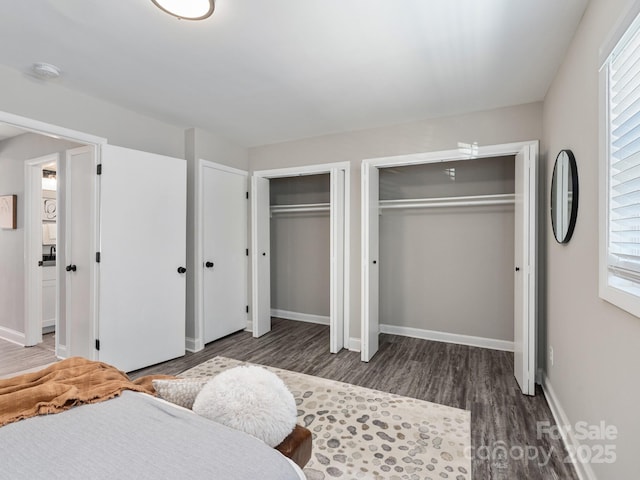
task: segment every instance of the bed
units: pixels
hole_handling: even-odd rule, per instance
[[[201,417],[191,411],[142,392],[124,389],[114,398],[73,407],[52,415],[39,415],[8,423],[0,428],[0,479],[112,479],[116,478],[149,479],[198,478],[229,480],[237,479],[298,480],[306,478],[300,468],[293,461],[256,438]],[[0,410],[13,393],[5,389],[0,395]]]

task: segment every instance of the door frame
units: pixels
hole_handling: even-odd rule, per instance
[[[42,286],[42,266],[37,264],[42,258],[42,217],[41,213],[42,193],[42,165],[55,162],[59,170],[60,156],[57,152],[25,161],[24,176],[25,232],[24,236],[25,300],[25,346],[32,346],[42,342],[42,313],[43,309]],[[55,326],[58,327],[58,305],[56,305]],[[56,303],[58,303],[59,291],[58,280],[56,286]],[[58,278],[58,268],[56,264],[56,281]],[[56,345],[59,338],[56,334]]]
[[[84,144],[94,150],[94,157],[99,163],[100,155],[100,146],[107,143],[107,139],[86,133],[25,117],[2,111],[0,111],[0,122],[30,132],[46,136],[72,141],[78,143]],[[24,320],[25,340],[27,344],[27,332],[31,335],[36,328],[28,322],[33,316],[25,316]],[[67,357],[68,345],[62,346],[58,344],[58,339],[56,345],[56,356],[63,358]],[[91,320],[92,327],[96,332],[97,326],[97,311],[94,309]],[[97,299],[97,281],[91,294]],[[29,287],[27,283],[27,275],[25,275],[25,303],[26,301],[26,292]],[[99,238],[97,231],[99,222],[96,221],[96,225],[94,227],[96,232],[95,239]],[[98,181],[96,177],[96,185],[95,194],[98,195]],[[58,296],[57,301],[60,306],[60,290],[58,286]],[[64,228],[61,224],[57,228]],[[56,324],[56,328],[59,328],[59,324]],[[33,340],[29,337],[29,341]]]
[[[523,289],[523,301],[526,306],[527,315],[524,319],[523,331],[527,333],[527,340],[523,346],[523,352],[528,368],[523,393],[534,394],[535,388],[537,330],[537,176],[539,143],[537,140],[484,146],[462,144],[457,150],[436,151],[413,154],[366,159],[362,161],[361,187],[362,201],[362,224],[361,247],[362,258],[361,313],[361,361],[369,361],[375,352],[369,352],[369,337],[380,333],[371,331],[368,305],[370,300],[369,259],[368,247],[372,233],[367,220],[371,212],[369,196],[370,180],[369,169],[414,165],[441,162],[462,161],[496,156],[515,155],[527,148],[528,155],[524,157],[529,159],[529,165],[525,166],[530,172],[525,198],[528,221],[524,221],[526,248],[530,264],[523,267],[526,274]]]
[[[343,229],[333,229],[334,238],[330,238],[334,249],[341,245],[343,254],[336,259],[330,258],[331,297],[330,320],[330,353],[337,353],[343,348],[349,348],[350,319],[350,241],[351,167],[350,162],[336,162],[334,163],[320,164],[264,170],[253,171],[251,176],[268,179],[291,177],[320,174],[330,174],[336,170],[342,171],[344,175],[344,211],[337,213],[342,215]],[[257,266],[258,262],[257,241],[257,217],[252,203],[251,214],[251,251],[252,319],[252,328],[255,333],[258,329],[258,310],[254,309],[258,282]],[[330,207],[333,212],[339,197],[335,192],[330,192]],[[342,311],[338,312],[333,304],[342,296]],[[342,312],[342,327],[334,328],[340,320],[334,317]],[[342,270],[342,279],[337,278],[336,270]],[[255,198],[255,192],[251,191],[252,202]]]
[[[203,172],[205,168],[211,168],[230,173],[241,175],[246,177],[247,183],[246,188],[249,192],[249,172],[244,170],[239,169],[203,159],[199,159],[197,163],[197,178],[195,184],[195,218],[196,218],[194,246],[195,253],[194,272],[194,300],[195,330],[193,339],[187,339],[187,350],[195,352],[204,349],[204,303],[203,299],[204,277],[202,266],[204,262],[204,230],[203,226],[204,218],[204,211],[202,203],[204,198],[204,177]],[[247,261],[245,269],[245,278],[248,278],[248,268],[249,262]],[[248,220],[249,207],[247,201],[247,224]],[[248,295],[245,289],[245,297],[248,305]]]

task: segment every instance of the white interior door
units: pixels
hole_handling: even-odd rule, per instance
[[[247,172],[233,169],[202,161],[201,166],[201,180],[202,204],[201,208],[202,242],[202,254],[199,268],[203,269],[202,293],[204,342],[207,343],[247,327],[247,253],[247,223],[248,203],[246,198],[247,186]]]
[[[515,164],[515,197],[514,280],[514,375],[523,393],[530,395],[535,395],[535,360],[536,338],[535,273],[536,197],[536,153],[531,146],[526,146],[516,155]]]
[[[184,160],[112,146],[106,144],[102,149],[102,158],[100,226],[101,238],[99,333],[100,348],[98,358],[126,372],[181,356],[185,353],[186,219],[186,164]]]
[[[252,176],[252,202],[251,206],[252,212],[252,266],[253,270],[252,293],[252,303],[253,337],[259,337],[271,331],[270,274],[270,210],[269,179],[262,177]]]
[[[59,272],[60,288],[64,293],[64,305],[59,305],[60,311],[64,311],[64,325],[66,332],[66,356],[80,356],[90,359],[95,359],[94,338],[94,327],[95,247],[94,235],[96,204],[95,200],[96,166],[93,147],[80,147],[66,152],[64,185],[65,190],[63,211],[65,230],[63,255],[57,254],[57,267]]]
[[[368,362],[379,349],[379,261],[378,257],[379,253],[379,171],[377,167],[363,163],[362,168],[362,230],[363,234],[362,251],[362,318],[361,327],[362,331],[361,354],[362,361]]]
[[[330,204],[330,256],[331,260],[330,275],[330,328],[331,332],[330,339],[330,353],[338,353],[344,346],[344,249],[345,175],[344,169],[332,169],[330,173],[330,192],[331,197]]]

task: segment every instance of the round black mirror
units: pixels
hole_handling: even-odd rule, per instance
[[[578,182],[577,167],[574,155],[571,150],[561,150],[556,159],[552,178],[551,191],[551,221],[555,238],[561,244],[569,242],[574,230],[577,216],[578,202]]]

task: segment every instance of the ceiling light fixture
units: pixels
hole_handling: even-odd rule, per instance
[[[153,3],[162,10],[180,19],[193,20],[202,20],[207,18],[212,15],[215,7],[215,0],[152,0]]]

